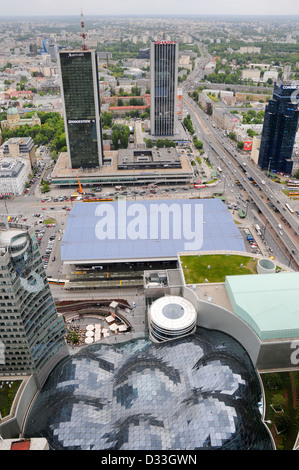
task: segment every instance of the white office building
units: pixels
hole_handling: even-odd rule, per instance
[[[0,196],[13,195],[19,196],[23,194],[27,178],[27,174],[26,167],[25,163],[19,160],[6,159],[2,160],[0,168]]]

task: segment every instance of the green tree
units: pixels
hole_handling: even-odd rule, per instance
[[[141,88],[137,86],[132,86],[131,91],[131,95],[134,96],[140,96],[141,94]]]
[[[164,140],[162,139],[157,139],[156,142],[156,147],[159,148],[163,148],[165,144]]]
[[[123,148],[127,148],[128,147],[130,131],[129,127],[121,124],[114,124],[112,127],[112,142],[115,149]]]
[[[111,127],[112,123],[112,113],[110,113],[106,111],[104,111],[101,115],[102,123],[103,127],[108,126],[106,127]]]
[[[153,144],[152,139],[147,139],[146,142],[146,147],[148,148],[152,148],[153,146]]]

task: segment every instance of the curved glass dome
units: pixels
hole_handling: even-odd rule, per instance
[[[119,346],[101,344],[88,346],[59,364],[52,372],[40,393],[30,413],[25,430],[25,437],[46,437],[52,449],[87,450],[165,450],[230,449],[272,449],[272,440],[262,420],[258,405],[261,399],[260,383],[248,356],[242,347],[230,337],[222,333],[200,329],[190,336],[159,344],[144,340],[135,340]]]

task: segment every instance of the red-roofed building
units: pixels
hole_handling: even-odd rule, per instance
[[[49,450],[49,445],[46,439],[44,438],[32,438],[28,439],[22,438],[18,439],[16,438],[14,439],[0,439],[0,451],[7,450],[31,450],[29,451],[36,450]]]
[[[11,445],[10,450],[30,450],[30,447],[31,443],[30,439],[23,439],[25,440],[16,441],[12,442]]]

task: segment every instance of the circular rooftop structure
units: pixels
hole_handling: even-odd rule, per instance
[[[257,272],[260,274],[275,273],[276,271],[276,265],[271,259],[263,258],[261,259],[259,259],[257,265]]]
[[[196,310],[192,303],[184,298],[179,296],[166,296],[158,299],[151,305],[149,313],[150,329],[150,333],[152,340],[159,342],[180,337],[194,332],[196,324],[197,314]]]

